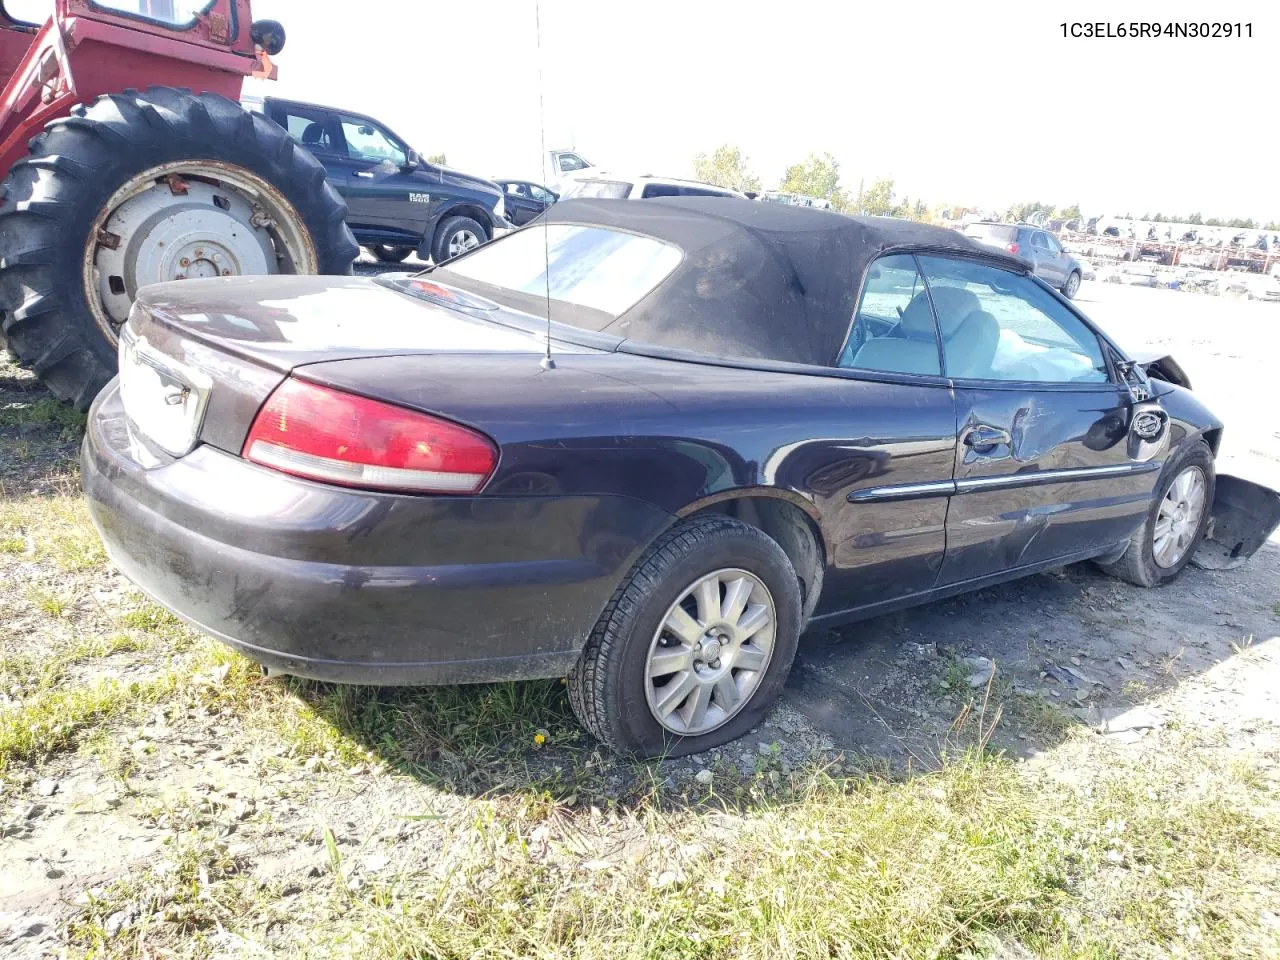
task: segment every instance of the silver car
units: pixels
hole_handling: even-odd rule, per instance
[[[1038,277],[1059,290],[1070,300],[1077,293],[1084,271],[1082,263],[1065,250],[1055,237],[1043,229],[1023,224],[1011,224],[984,221],[967,224],[963,230],[965,236],[1013,255],[1029,263]]]

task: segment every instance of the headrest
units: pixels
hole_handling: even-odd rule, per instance
[[[922,289],[910,302],[900,317],[900,330],[908,337],[912,339],[933,339],[935,335],[933,318],[927,293]]]
[[[944,340],[950,339],[961,322],[972,313],[981,310],[981,304],[977,296],[970,290],[960,287],[941,285],[932,285],[930,289],[937,314],[941,333]]]

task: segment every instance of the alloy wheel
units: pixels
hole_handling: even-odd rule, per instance
[[[1206,505],[1206,482],[1203,470],[1198,466],[1188,466],[1177,475],[1161,500],[1152,534],[1152,556],[1158,566],[1165,569],[1173,568],[1183,559],[1192,545],[1199,529]]]
[[[474,232],[468,229],[461,229],[451,235],[447,245],[448,256],[452,258],[460,255],[480,245],[480,240]]]
[[[688,586],[668,609],[653,638],[645,665],[645,695],[653,717],[667,730],[685,737],[705,734],[725,724],[748,703],[765,677],[773,651],[777,623],[776,606],[768,589],[758,577],[743,569],[725,568],[707,574]]]

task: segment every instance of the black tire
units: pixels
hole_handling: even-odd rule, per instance
[[[416,248],[411,246],[395,246],[384,244],[376,244],[368,248],[373,255],[378,261],[386,263],[401,263],[410,255],[415,252]]]
[[[472,218],[463,216],[452,216],[444,219],[438,226],[432,245],[432,261],[437,264],[446,262],[450,257],[448,251],[452,238],[463,231],[470,231],[483,243],[488,240],[488,231],[478,222]]]
[[[1069,275],[1061,291],[1066,299],[1073,299],[1075,295],[1078,291],[1081,280],[1081,273],[1078,271],[1072,271]]]
[[[591,734],[615,752],[638,757],[681,756],[706,750],[737,739],[758,724],[783,688],[795,656],[801,624],[801,595],[797,575],[781,546],[758,529],[724,516],[707,516],[678,523],[651,546],[622,581],[595,626],[567,682],[570,704],[582,724]],[[745,705],[723,725],[699,736],[681,736],[664,729],[649,709],[643,682],[650,644],[666,611],[688,585],[709,572],[728,566],[744,569],[761,579],[774,599],[776,618],[774,648],[763,678]]]
[[[117,368],[116,347],[95,319],[83,278],[89,231],[114,192],[146,169],[183,161],[218,161],[249,172],[274,186],[296,210],[314,247],[319,273],[348,274],[359,249],[345,222],[345,202],[325,181],[324,168],[277,124],[214,93],[195,95],[173,88],[151,87],[144,94],[133,91],[103,96],[89,104],[73,107],[70,116],[55,120],[29,142],[30,155],[16,162],[5,181],[0,210],[0,308],[8,344],[30,365],[52,393],[84,410]]]
[[[1146,519],[1130,540],[1124,553],[1117,561],[1096,564],[1105,572],[1139,586],[1150,588],[1164,585],[1174,580],[1188,564],[1204,535],[1211,513],[1214,496],[1216,475],[1212,451],[1204,440],[1196,439],[1178,450],[1167,460],[1153,493],[1153,500]],[[1161,503],[1173,482],[1182,471],[1194,465],[1202,470],[1205,481],[1205,503],[1198,527],[1190,545],[1177,563],[1169,567],[1161,567],[1155,562],[1153,548],[1155,524]]]

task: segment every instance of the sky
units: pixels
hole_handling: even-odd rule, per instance
[[[617,171],[689,177],[694,156],[725,143],[739,145],[766,188],[776,185],[788,165],[815,151],[834,154],[846,189],[856,193],[860,180],[891,177],[898,197],[1000,209],[1014,202],[1080,203],[1087,216],[1164,212],[1280,221],[1280,3],[1251,0],[1100,3],[749,2],[593,0],[474,0],[433,4],[417,0],[254,0],[254,16],[280,19],[289,34],[277,82],[246,81],[246,93],[305,99],[363,112],[384,122],[424,155],[445,153],[450,165],[482,176],[539,177],[542,148],[574,147],[595,164]],[[1252,38],[1064,39],[1061,22],[1200,21],[1208,8],[1233,23],[1252,23]]]

